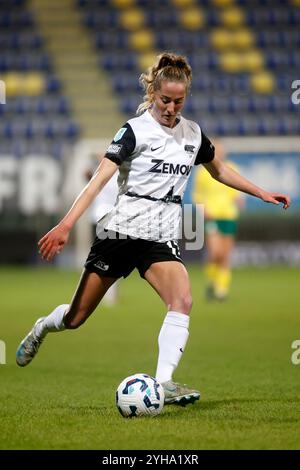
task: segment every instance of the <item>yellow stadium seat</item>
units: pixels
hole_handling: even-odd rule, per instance
[[[231,51],[229,52],[223,52],[220,56],[220,65],[223,70],[229,73],[235,73],[239,72],[243,70],[243,65],[241,62],[241,56],[240,54],[236,52]]]
[[[24,94],[31,96],[37,96],[43,93],[43,92],[45,88],[45,82],[44,78],[41,74],[32,72],[26,75],[23,80],[23,84]]]
[[[181,24],[187,29],[192,30],[196,30],[201,29],[204,23],[204,17],[202,11],[198,8],[189,8],[186,10],[181,12],[180,15]]]
[[[244,70],[251,72],[258,71],[262,69],[264,65],[264,59],[262,53],[257,50],[253,49],[248,51],[244,51],[242,54],[242,63],[244,67]]]
[[[213,5],[217,7],[226,7],[234,5],[235,0],[212,0]]]
[[[157,53],[153,51],[154,52],[150,52],[144,53],[139,55],[138,59],[139,67],[143,72],[155,63],[157,57]]]
[[[21,74],[13,72],[11,72],[6,74],[3,78],[6,85],[6,91],[7,97],[11,97],[21,95],[22,93],[22,78]]]
[[[138,51],[148,51],[146,50],[152,49],[153,50],[155,46],[155,42],[153,33],[149,30],[147,30],[143,29],[143,30],[132,33],[129,38],[129,42],[132,48]]]
[[[240,29],[232,31],[232,46],[233,48],[242,49],[253,48],[255,41],[253,33],[249,30],[245,28],[241,29]]]
[[[292,0],[292,4],[297,7],[300,7],[300,0]]]
[[[136,3],[136,1],[134,0],[111,0],[111,1],[113,5],[114,6],[119,9],[124,9],[129,8],[135,5]]]
[[[191,7],[195,5],[195,0],[172,0],[173,5],[177,8],[184,8]]]
[[[213,47],[219,50],[225,50],[229,48],[231,48],[232,42],[232,35],[230,31],[222,28],[223,29],[220,28],[213,30],[210,36],[210,40]]]
[[[225,26],[232,28],[241,27],[244,23],[244,15],[243,11],[239,8],[235,7],[231,8],[225,9],[224,10],[220,12],[220,15],[221,23]]]
[[[10,72],[5,75],[6,92],[8,97],[25,95],[32,96],[37,96],[43,93],[45,89],[45,80],[43,75],[37,72],[25,73]]]
[[[120,18],[120,24],[126,29],[130,31],[134,31],[138,30],[142,28],[145,22],[145,18],[144,14],[141,10],[133,8],[134,9],[128,9],[121,13]]]
[[[261,72],[253,74],[250,81],[252,89],[257,93],[265,94],[269,94],[273,92],[275,88],[275,81],[274,77],[270,72],[266,71],[261,71]]]

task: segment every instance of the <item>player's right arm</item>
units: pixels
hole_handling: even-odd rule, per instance
[[[84,212],[88,208],[99,192],[114,174],[118,168],[118,165],[114,162],[107,158],[103,158],[91,179],[75,200],[70,209],[60,222],[51,230],[38,242],[39,250],[43,259],[50,261],[54,258],[55,255],[61,251],[68,240],[70,231],[76,222]]]

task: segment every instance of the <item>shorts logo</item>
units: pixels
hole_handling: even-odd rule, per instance
[[[98,262],[93,265],[103,271],[107,271],[109,269],[109,265],[100,260],[98,261],[96,261]]]
[[[106,153],[111,154],[119,154],[122,148],[122,145],[120,144],[111,144],[108,148]]]
[[[120,128],[114,137],[113,141],[116,142],[120,140],[123,136],[127,130],[127,128],[121,128],[121,130]]]

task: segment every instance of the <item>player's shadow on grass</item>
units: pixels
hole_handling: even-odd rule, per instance
[[[213,412],[222,410],[222,417],[228,419],[240,419],[245,417],[245,419],[256,421],[258,416],[260,413],[259,403],[268,405],[272,405],[272,409],[266,410],[262,404],[260,421],[263,422],[290,423],[300,422],[299,418],[295,417],[285,417],[279,412],[277,416],[273,416],[276,411],[276,404],[277,402],[279,407],[287,405],[291,406],[292,405],[299,407],[300,398],[259,398],[255,399],[239,398],[216,400],[205,400],[197,402],[193,405],[188,405],[185,407],[173,405],[165,406],[163,410],[164,415],[167,417],[175,413],[178,416],[182,414],[183,416],[188,411],[189,417],[202,415],[207,418],[210,416],[210,412]]]
[[[202,409],[213,409],[226,406],[231,406],[231,405],[235,406],[241,404],[241,405],[246,404],[262,403],[264,402],[268,404],[277,402],[282,404],[287,403],[300,403],[300,398],[290,398],[286,399],[282,398],[258,398],[254,399],[240,398],[236,398],[217,400],[200,401],[199,403]]]

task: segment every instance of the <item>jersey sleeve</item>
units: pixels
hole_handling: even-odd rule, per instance
[[[125,161],[133,152],[135,148],[136,144],[136,140],[135,135],[129,123],[126,123],[116,134],[113,140],[106,151],[105,157],[116,163],[117,165],[121,165],[123,161]]]
[[[201,131],[202,135],[202,138],[201,145],[197,154],[195,161],[195,165],[198,165],[202,163],[208,163],[213,160],[213,159],[215,155],[215,148],[209,139],[204,133],[205,132]]]

